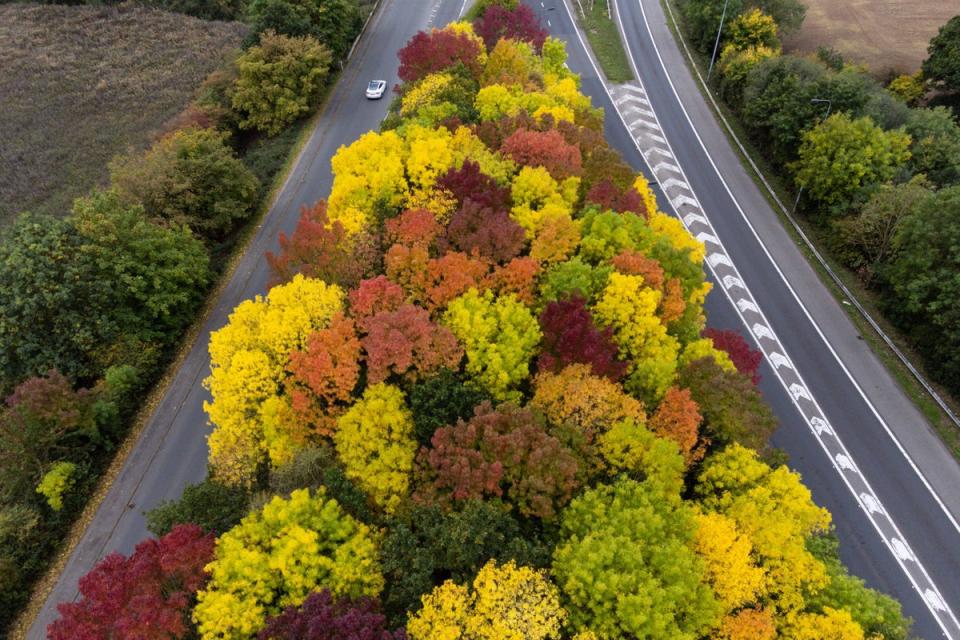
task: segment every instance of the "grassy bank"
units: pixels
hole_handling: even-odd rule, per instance
[[[629,63],[618,28],[608,13],[608,3],[604,0],[575,0],[574,8],[577,18],[588,38],[592,51],[608,80],[615,83],[623,83],[635,79]]]

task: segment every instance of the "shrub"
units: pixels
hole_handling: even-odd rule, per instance
[[[310,37],[291,37],[268,31],[261,33],[258,45],[250,48],[237,61],[239,75],[232,97],[232,106],[243,116],[239,123],[242,128],[254,128],[274,136],[292,122],[312,111],[316,106],[331,63],[331,55],[327,47]]]
[[[80,579],[79,589],[82,597],[78,602],[61,603],[57,607],[61,617],[48,626],[48,637],[54,640],[92,640],[109,637],[135,637],[146,638],[185,637],[190,631],[189,612],[195,592],[208,580],[205,566],[213,555],[214,539],[196,526],[182,524],[160,539],[149,539],[139,543],[129,559],[113,552],[96,565],[92,571]]]
[[[910,109],[904,129],[911,136],[911,151],[910,165],[915,173],[924,173],[934,184],[945,187],[960,181],[960,128],[951,111],[944,107],[935,107],[931,109]]]
[[[522,166],[543,166],[555,180],[562,180],[571,176],[579,175],[582,171],[581,153],[577,147],[566,142],[561,134],[555,129],[550,129],[544,132],[519,129],[503,141],[500,151]]]
[[[76,481],[75,475],[78,467],[73,463],[63,461],[55,464],[44,475],[37,487],[36,492],[44,496],[49,507],[55,511],[60,511],[63,507],[64,494],[72,489]]]
[[[193,614],[201,638],[205,640],[227,636],[251,636],[263,627],[267,616],[279,614],[284,608],[301,604],[313,590],[326,587],[336,596],[359,597],[377,595],[384,583],[377,560],[373,531],[344,513],[336,502],[326,498],[323,489],[311,496],[308,490],[293,491],[288,501],[275,496],[260,512],[253,513],[218,539],[213,561],[206,565],[211,577],[207,587],[198,594],[198,602]]]
[[[258,194],[258,181],[225,143],[223,135],[211,129],[183,129],[159,140],[143,155],[135,154],[117,158],[110,164],[111,184],[127,203],[141,203],[148,215],[187,225],[208,239],[222,238],[251,213]]]

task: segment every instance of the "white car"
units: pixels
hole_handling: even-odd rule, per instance
[[[380,99],[383,95],[387,85],[386,81],[382,80],[373,80],[369,82],[366,91],[366,97],[369,99]]]

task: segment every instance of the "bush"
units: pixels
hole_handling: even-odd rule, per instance
[[[220,239],[251,213],[258,193],[257,180],[226,144],[223,135],[211,129],[184,129],[176,132],[158,141],[143,155],[135,154],[115,159],[110,165],[111,183],[125,203],[141,203],[148,215],[187,225],[209,239]]]
[[[248,49],[237,61],[239,75],[232,97],[232,106],[243,116],[239,123],[242,128],[254,128],[274,136],[291,123],[316,108],[322,88],[325,83],[331,60],[330,50],[311,37],[288,37],[269,30],[261,33],[259,44]]]
[[[459,420],[465,420],[473,415],[474,408],[489,397],[480,390],[466,386],[456,373],[448,369],[444,369],[435,376],[427,379],[413,386],[409,395],[409,403],[413,416],[417,440],[422,445],[428,445],[435,431],[441,427],[455,424]]]
[[[912,139],[910,165],[914,173],[924,173],[936,186],[945,187],[960,182],[960,128],[951,111],[944,107],[935,107],[931,109],[910,109],[907,119],[905,129]]]

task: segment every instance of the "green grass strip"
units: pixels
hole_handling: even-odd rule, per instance
[[[618,28],[607,12],[608,6],[606,0],[582,0],[573,7],[578,19],[589,41],[592,51],[608,80],[614,83],[623,83],[633,80],[634,76],[628,61]]]

